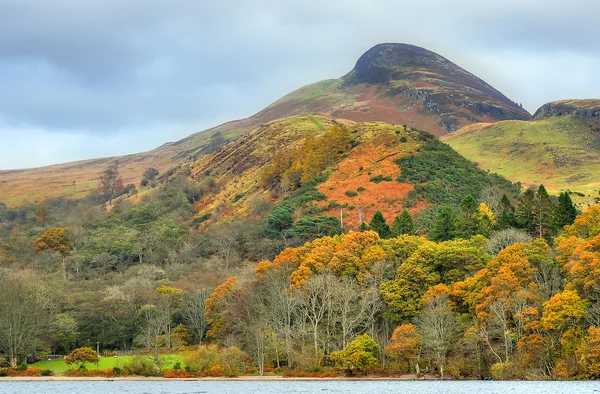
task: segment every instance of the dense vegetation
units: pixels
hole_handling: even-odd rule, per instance
[[[536,378],[586,378],[600,375],[598,243],[600,210],[592,208],[579,216],[567,192],[551,197],[543,186],[522,191],[504,179],[481,171],[427,133],[406,129],[381,134],[394,155],[397,144],[416,146],[416,153],[394,159],[402,174],[395,181],[386,174],[364,174],[375,183],[408,183],[414,186],[398,216],[386,217],[380,210],[361,222],[357,231],[347,231],[338,217],[328,215],[329,209],[353,209],[329,200],[321,188],[336,165],[356,151],[358,134],[337,125],[316,136],[307,136],[286,155],[261,168],[255,187],[275,197],[267,199],[258,193],[247,199],[243,190],[231,195],[233,203],[246,200],[248,215],[227,215],[223,208],[198,215],[198,204],[207,196],[217,196],[223,183],[211,173],[176,173],[165,175],[152,168],[145,170],[139,188],[124,186],[115,165],[103,172],[100,191],[80,200],[61,199],[9,208],[0,204],[0,292],[0,374],[42,374],[49,367],[72,374],[195,376],[282,373],[287,375],[361,373],[396,374],[434,372],[455,377]],[[97,346],[105,356],[133,350],[138,353],[119,364],[98,359]],[[34,362],[52,354],[69,355],[64,359],[40,364],[41,369],[28,369],[22,362]],[[407,208],[422,207],[413,217]],[[111,371],[90,371],[103,365]]]

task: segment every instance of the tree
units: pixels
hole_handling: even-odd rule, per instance
[[[501,229],[517,226],[517,221],[515,215],[515,209],[506,195],[503,195],[500,201],[498,209],[499,209],[499,212],[497,220],[498,226]]]
[[[39,252],[46,250],[56,251],[64,255],[71,249],[71,247],[67,237],[67,229],[65,228],[54,227],[47,230],[34,240],[34,251]]]
[[[385,349],[385,353],[392,362],[405,367],[405,371],[409,373],[411,369],[410,364],[418,359],[420,342],[421,339],[416,327],[412,324],[404,324],[397,327],[394,331]]]
[[[554,216],[555,224],[558,229],[562,229],[564,226],[573,224],[577,216],[577,211],[570,197],[568,192],[563,192],[559,194],[559,195],[556,207],[555,206]]]
[[[405,209],[403,209],[402,213],[396,217],[392,225],[391,232],[391,237],[397,237],[400,235],[413,235],[416,233],[416,229],[413,223],[412,218],[409,212]]]
[[[205,314],[206,310],[205,304],[210,295],[208,291],[204,289],[200,289],[187,294],[184,297],[183,306],[181,312],[182,317],[187,325],[191,330],[196,343],[201,343],[204,337],[208,325]]]
[[[119,174],[118,162],[116,162],[107,168],[103,173],[100,179],[100,191],[111,204],[113,199],[118,196],[122,193],[124,188],[122,179]]]
[[[85,369],[85,363],[96,363],[99,361],[99,357],[96,351],[88,347],[84,347],[82,348],[78,348],[74,350],[68,355],[64,357],[64,360],[67,365],[78,365],[78,369]]]
[[[509,227],[492,233],[490,237],[488,245],[486,249],[490,254],[494,256],[500,253],[504,249],[517,243],[529,243],[534,240],[529,234],[523,231],[512,228]]]
[[[377,232],[382,239],[390,238],[389,237],[391,234],[390,228],[387,223],[381,211],[377,211],[374,215],[369,225],[371,230]]]
[[[424,296],[425,305],[420,315],[416,320],[416,324],[420,335],[423,348],[438,364],[442,379],[444,378],[444,374],[446,363],[446,357],[453,345],[457,337],[457,320],[456,315],[450,308],[448,294],[442,293]]]
[[[34,214],[37,221],[41,223],[45,223],[47,219],[48,215],[48,211],[44,203],[42,202],[40,203],[39,203]]]
[[[23,276],[4,275],[0,277],[0,335],[0,349],[9,359],[11,367],[16,367],[19,360],[26,356],[35,349],[40,335],[43,331],[49,317],[48,312],[52,298],[42,293],[40,288]]]
[[[454,210],[451,207],[445,206],[438,211],[430,233],[430,238],[435,241],[445,241],[450,240],[454,238],[456,233],[455,216]]]
[[[536,234],[536,226],[534,214],[535,208],[535,202],[536,196],[534,191],[529,187],[525,192],[520,195],[517,201],[515,209],[515,219],[517,227],[526,230],[532,234]]]
[[[549,239],[551,235],[554,223],[554,219],[553,215],[554,209],[553,203],[544,186],[541,185],[536,193],[533,208],[533,219],[535,224],[536,234],[539,238]]]
[[[331,353],[331,358],[338,366],[352,374],[356,371],[360,372],[370,370],[379,366],[378,357],[380,350],[379,345],[367,334],[363,334],[356,337],[345,349]]]
[[[477,202],[472,195],[467,195],[461,202],[456,222],[456,235],[463,238],[469,238],[477,234],[479,229],[478,206]]]
[[[154,180],[159,174],[159,170],[153,167],[146,169],[143,174],[143,178],[144,178],[150,181]]]
[[[285,238],[285,231],[290,228],[291,228],[294,222],[293,215],[295,208],[291,203],[285,201],[280,204],[276,206],[273,210],[271,214],[267,219],[267,223],[265,231],[269,236],[273,238],[277,238],[281,237]]]
[[[63,276],[67,278],[67,262],[65,257],[71,249],[71,246],[67,237],[67,229],[65,228],[54,227],[47,230],[34,241],[34,252],[49,251],[54,251],[60,253],[62,257],[62,266]]]

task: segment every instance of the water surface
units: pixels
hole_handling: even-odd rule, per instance
[[[204,394],[277,393],[336,394],[340,393],[363,394],[414,394],[563,394],[600,394],[600,382],[510,382],[488,381],[323,381],[153,381],[83,381],[60,382],[56,381],[34,382],[4,382],[0,381],[0,394],[110,394],[114,393],[137,394]]]

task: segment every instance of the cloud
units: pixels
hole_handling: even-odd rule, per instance
[[[0,3],[0,135],[2,139],[0,168],[26,167],[83,158],[142,151],[227,120],[248,116],[298,87],[322,79],[338,77],[350,70],[360,55],[378,42],[406,42],[432,49],[470,71],[531,111],[548,101],[564,98],[598,96],[600,77],[596,71],[600,62],[600,27],[595,20],[600,10],[600,3],[594,0],[565,1],[557,0],[423,0],[419,2],[383,0],[308,0],[304,1],[248,0],[203,1],[131,0],[126,2],[113,0],[5,0]],[[14,152],[38,152],[35,159]]]

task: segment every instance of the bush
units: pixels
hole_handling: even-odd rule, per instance
[[[360,186],[357,190],[358,192],[362,192],[366,190],[365,188],[361,186],[361,188]]]
[[[151,376],[155,375],[157,370],[156,364],[152,358],[148,356],[144,356],[136,355],[128,362],[123,366],[123,370],[128,374],[134,375]]]
[[[345,192],[345,195],[348,197],[354,197],[358,195],[357,191],[349,190]]]
[[[522,371],[522,368],[515,364],[511,362],[505,363],[496,363],[490,368],[490,372],[494,380],[512,380],[521,378],[520,372]]]
[[[217,362],[218,351],[218,347],[213,344],[208,345],[200,346],[195,350],[187,353],[184,356],[186,367],[187,370],[191,372],[207,373]]]
[[[370,181],[378,184],[384,181],[390,182],[392,181],[392,177],[391,175],[385,176],[381,175],[377,175],[370,178]]]
[[[43,369],[45,370],[41,370],[41,376],[51,376],[53,375],[53,371],[49,369]]]
[[[18,365],[16,369],[19,371],[26,371],[28,369],[28,365],[27,362],[23,361],[25,362],[22,362],[22,363]]]
[[[4,377],[8,376],[8,369],[6,368],[0,368],[0,377]]]

